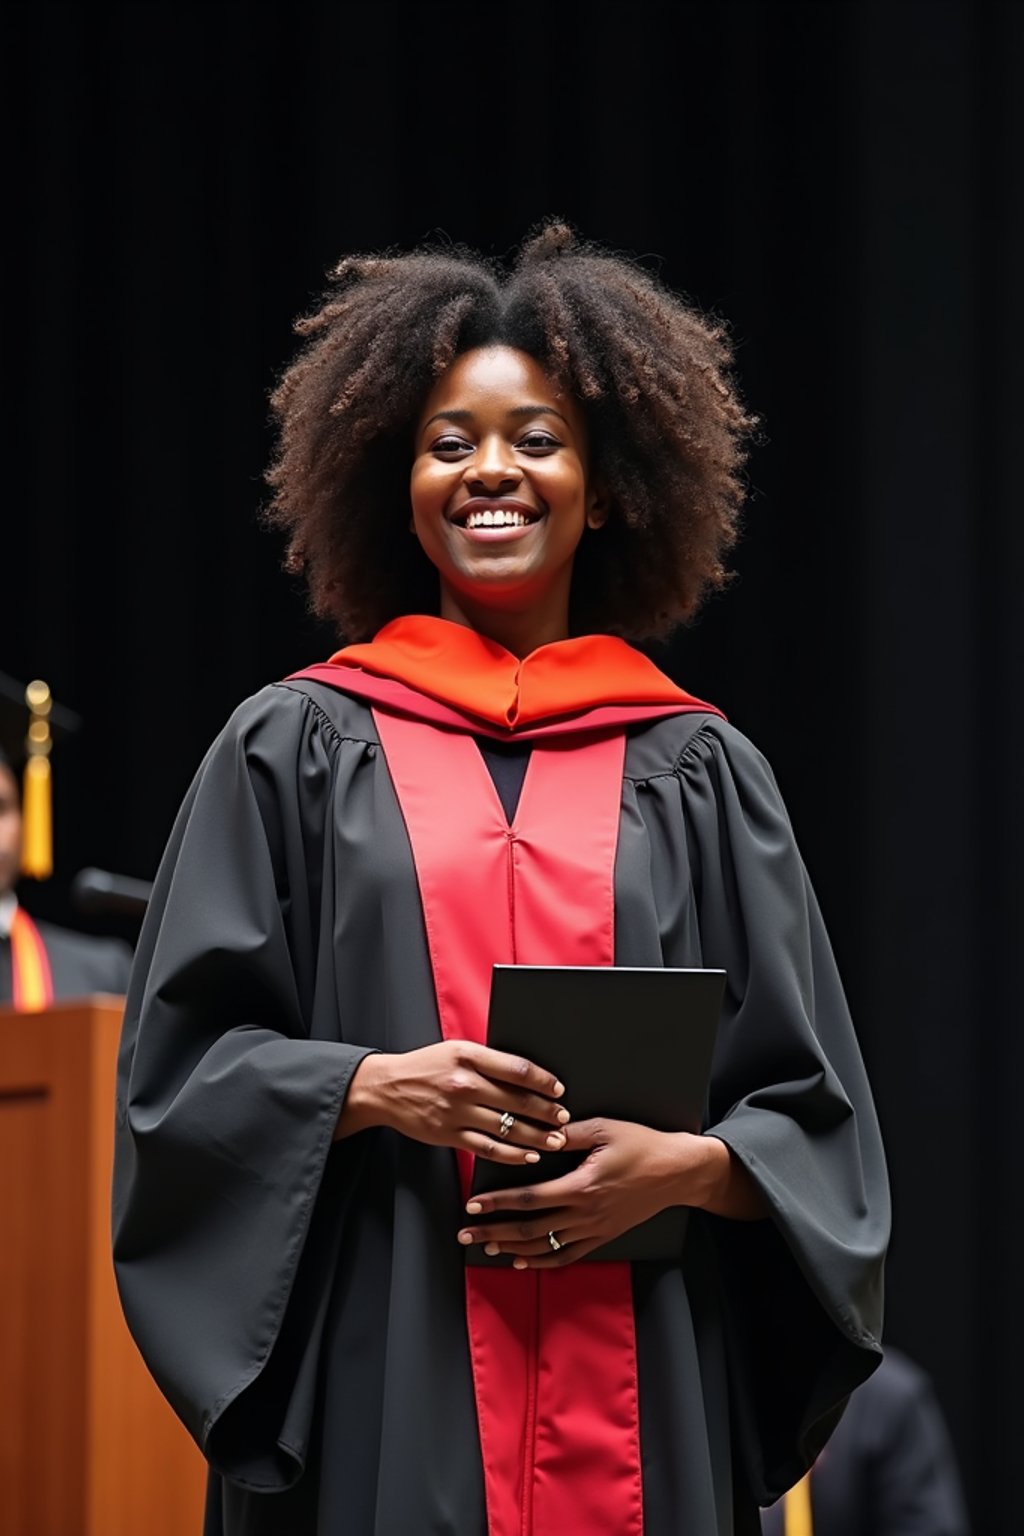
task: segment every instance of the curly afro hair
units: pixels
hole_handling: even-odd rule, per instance
[[[509,273],[468,250],[423,248],[404,255],[350,256],[339,264],[319,308],[295,324],[306,343],[270,397],[279,432],[278,451],[266,477],[274,492],[267,520],[288,533],[287,566],[305,575],[314,610],[350,639],[362,639],[399,614],[438,611],[438,575],[409,533],[409,483],[415,422],[434,381],[459,354],[484,344],[504,344],[526,352],[582,404],[588,428],[591,466],[611,509],[606,526],[582,540],[573,569],[571,625],[574,633],[604,631],[636,640],[661,638],[694,615],[703,597],[728,579],[723,559],[735,540],[743,490],[740,472],[755,421],[744,409],[730,378],[732,355],[724,329],[686,305],[633,262],[576,238],[565,224],[549,223],[524,243]]]

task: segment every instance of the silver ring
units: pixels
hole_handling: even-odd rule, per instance
[[[560,1251],[564,1245],[557,1237],[552,1230],[547,1233],[549,1244],[553,1251]]]
[[[499,1125],[499,1135],[506,1138],[512,1130],[515,1124],[515,1118],[510,1112],[506,1111],[501,1114]]]

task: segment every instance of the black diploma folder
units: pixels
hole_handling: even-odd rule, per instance
[[[488,1029],[489,1046],[526,1057],[556,1075],[565,1086],[565,1102],[575,1122],[597,1116],[641,1123],[663,1131],[699,1133],[703,1123],[712,1056],[725,979],[725,971],[660,968],[497,966],[493,970]],[[682,1253],[688,1210],[680,1205],[663,1211],[587,1256],[591,1260],[678,1260]],[[479,1157],[474,1161],[473,1194],[529,1185],[560,1177],[578,1165],[585,1153],[542,1153],[538,1164],[504,1165]],[[509,1266],[511,1255],[486,1256],[480,1243],[466,1249],[467,1263]],[[489,1222],[519,1219],[518,1213],[500,1212],[486,1218]]]

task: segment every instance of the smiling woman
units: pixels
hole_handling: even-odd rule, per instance
[[[704,594],[726,582],[725,557],[734,540],[743,493],[740,472],[752,423],[729,378],[731,356],[725,331],[655,283],[639,266],[575,239],[563,225],[551,224],[526,243],[510,275],[460,248],[394,257],[349,257],[335,271],[335,286],[318,309],[296,326],[308,344],[284,375],[272,399],[280,424],[280,451],[268,477],[275,492],[269,520],[288,531],[290,564],[307,576],[314,608],[353,639],[364,638],[401,613],[437,611],[437,575],[417,544],[398,539],[408,524],[408,453],[416,434],[441,407],[463,408],[452,396],[469,352],[498,348],[516,351],[529,374],[519,379],[517,409],[544,403],[559,414],[518,420],[542,429],[532,453],[519,435],[518,467],[543,457],[545,436],[581,457],[602,500],[605,533],[580,545],[572,587],[571,618],[574,631],[608,630],[634,639],[664,635],[694,614]],[[453,462],[471,446],[494,450],[463,431],[462,419],[449,422]],[[459,359],[455,380],[446,372]]]
[[[574,556],[585,529],[600,529],[608,516],[602,497],[588,471],[586,424],[580,407],[551,381],[540,364],[526,353],[493,345],[463,353],[442,376],[427,399],[415,436],[416,448],[410,484],[414,531],[440,579],[440,616],[484,630],[515,654],[524,655],[542,644],[563,638],[569,631],[569,599]]]
[[[623,637],[664,634],[721,583],[741,499],[739,469],[750,422],[729,383],[725,337],[634,266],[550,227],[528,243],[510,275],[460,251],[346,260],[274,397],[280,428],[272,513],[319,609],[354,643],[242,704],[207,756],[182,808],[155,885],[128,998],[119,1082],[114,1253],[126,1314],[151,1370],[210,1460],[207,1536],[737,1536],[814,1461],[851,1391],[876,1365],[888,1199],[877,1124],[829,944],[770,769],[718,710],[681,690]],[[728,976],[704,1129],[693,1136],[607,1118],[574,1120],[572,1082],[485,1043],[493,965],[715,967]],[[690,1206],[685,1245],[669,1262],[578,1262],[659,1211]],[[469,1198],[474,1157],[522,1168],[545,1152],[578,1154],[560,1178]],[[465,1264],[477,1244],[499,1263]]]

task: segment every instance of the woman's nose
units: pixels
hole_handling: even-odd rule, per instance
[[[480,442],[476,451],[467,462],[465,474],[467,484],[481,486],[485,492],[495,494],[517,487],[522,480],[522,471],[511,448],[503,439],[496,437],[487,437]]]

